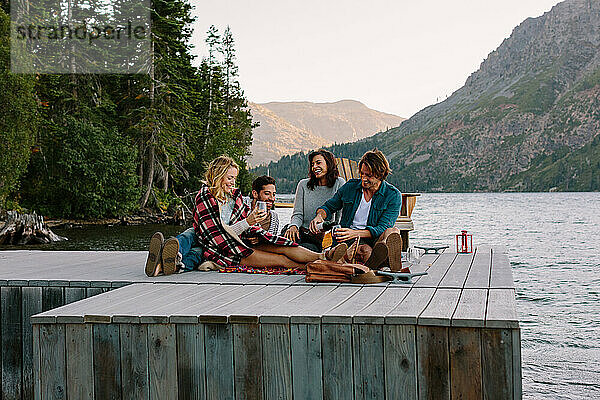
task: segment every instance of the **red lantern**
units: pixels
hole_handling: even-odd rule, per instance
[[[473,251],[472,240],[472,234],[467,234],[467,230],[463,230],[462,229],[461,234],[456,235],[456,243],[457,253],[472,253]]]

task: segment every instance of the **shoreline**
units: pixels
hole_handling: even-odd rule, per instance
[[[80,228],[94,226],[103,226],[107,227],[118,226],[134,226],[155,224],[162,225],[185,225],[186,222],[179,216],[174,216],[158,214],[152,214],[148,215],[131,215],[118,218],[112,218],[88,220],[74,219],[49,219],[45,221],[48,227],[54,229],[65,229]]]
[[[134,226],[155,224],[158,225],[170,225],[179,226],[191,221],[184,221],[181,217],[158,214],[152,214],[148,215],[130,215],[117,218],[112,218],[92,219],[88,220],[82,219],[58,218],[44,218],[44,222],[49,229],[73,229],[96,226],[110,227],[115,226]],[[0,218],[0,227],[4,226],[6,220]]]

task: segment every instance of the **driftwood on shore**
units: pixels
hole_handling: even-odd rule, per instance
[[[38,216],[35,212],[32,214],[21,214],[16,211],[9,211],[7,214],[7,220],[4,226],[0,231],[0,245],[15,245],[42,244],[66,240],[68,239],[60,236],[52,232],[46,225],[42,216]]]

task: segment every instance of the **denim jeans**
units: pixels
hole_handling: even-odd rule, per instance
[[[198,240],[193,227],[186,230],[177,236],[176,237],[179,243],[179,251],[182,255],[182,261],[185,266],[184,271],[190,271],[196,269],[202,262],[202,255],[203,251]]]

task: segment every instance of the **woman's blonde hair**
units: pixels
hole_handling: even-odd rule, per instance
[[[229,169],[234,166],[239,172],[239,167],[233,159],[227,156],[220,156],[209,163],[204,178],[205,178],[204,183],[208,186],[210,191],[213,195],[216,198],[220,201],[226,201],[226,196],[221,184],[224,177]]]

